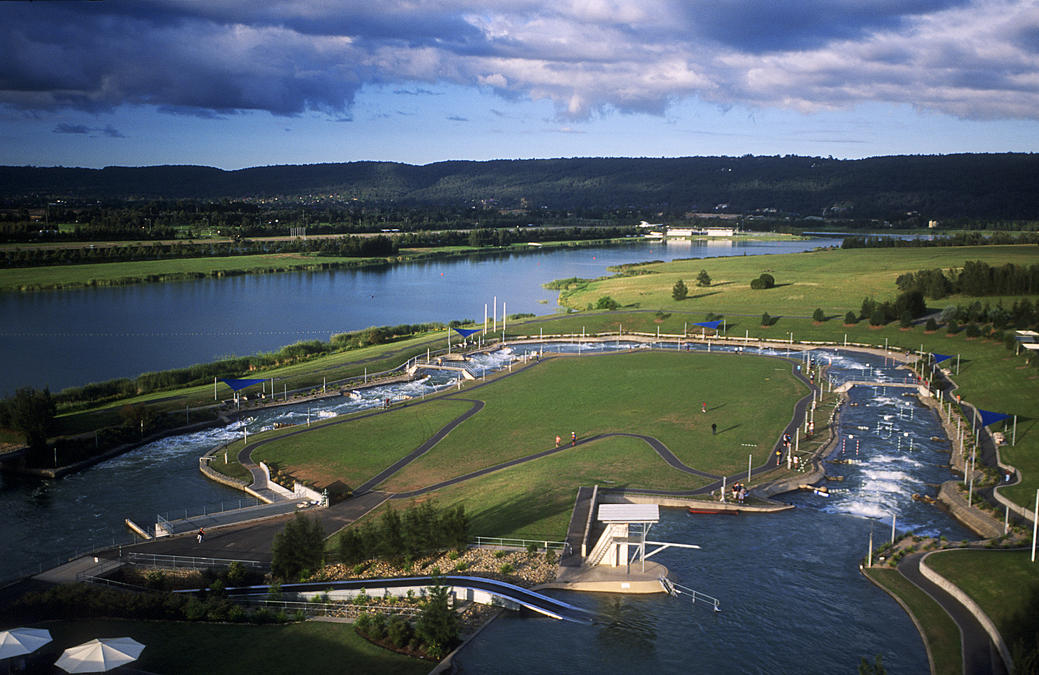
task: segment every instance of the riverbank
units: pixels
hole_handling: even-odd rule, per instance
[[[409,263],[527,253],[562,248],[578,248],[638,244],[645,244],[644,240],[633,238],[614,238],[514,244],[501,247],[439,247],[431,250],[407,249],[390,256],[348,257],[298,253],[165,259],[110,263],[95,263],[0,269],[0,292],[34,292],[178,282],[249,275],[261,275],[291,272],[312,272],[374,269]]]

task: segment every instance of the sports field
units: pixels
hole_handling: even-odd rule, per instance
[[[751,455],[755,466],[762,464],[791,417],[795,402],[809,390],[791,374],[791,363],[776,359],[743,357],[732,354],[633,352],[583,357],[557,357],[543,360],[520,372],[434,400],[273,440],[257,450],[256,458],[274,461],[295,475],[326,484],[339,479],[353,488],[415,449],[442,426],[479,402],[484,406],[430,450],[376,487],[393,494],[419,490],[477,471],[553,449],[558,434],[565,448],[573,431],[582,440],[603,434],[602,439],[436,491],[435,496],[449,503],[463,501],[483,533],[562,537],[577,486],[594,484],[691,491],[708,483],[710,479],[670,467],[645,440],[609,434],[639,434],[659,440],[684,465],[716,476],[742,471]]]

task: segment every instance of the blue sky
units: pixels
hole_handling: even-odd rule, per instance
[[[109,0],[90,2],[0,2],[0,164],[51,166],[202,164],[230,169],[256,165],[381,160],[423,164],[442,160],[589,156],[814,155],[855,158],[875,155],[1039,151],[1039,4],[1003,0],[765,0],[496,0],[397,1],[273,0],[262,3],[221,0]]]

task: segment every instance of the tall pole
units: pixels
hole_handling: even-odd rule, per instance
[[[1036,548],[1037,526],[1039,526],[1039,489],[1037,489],[1036,496],[1036,506],[1033,512],[1033,530],[1032,539],[1031,562],[1035,563]]]
[[[873,530],[871,525],[869,541],[868,554],[867,563],[867,567],[871,567],[872,563],[873,534]]]
[[[493,314],[492,331],[497,332],[497,309],[496,294],[493,298]]]
[[[957,354],[956,370],[956,374],[959,375],[960,369],[960,354]]]
[[[896,515],[894,512],[892,516],[891,543],[894,544],[895,539],[896,527]]]
[[[214,401],[218,400],[217,399],[217,379],[218,378],[214,377],[214,384],[213,382],[214,388]]]
[[[1012,440],[1012,446],[1016,446],[1016,433],[1017,419],[1017,415],[1014,415],[1013,431]]]
[[[752,464],[752,453],[748,455],[748,466],[747,481],[750,482],[751,478]]]
[[[447,353],[450,354],[451,352],[451,328],[447,326]]]
[[[507,320],[506,304],[503,300],[503,312],[502,317],[503,329],[503,341],[506,330]]]
[[[485,302],[484,309],[483,332],[483,333],[487,333],[488,310],[487,304]]]

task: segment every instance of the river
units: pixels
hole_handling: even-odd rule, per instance
[[[557,311],[557,293],[541,287],[547,281],[575,276],[589,278],[605,275],[609,266],[638,261],[796,252],[840,244],[841,239],[824,237],[804,240],[686,241],[580,248],[532,249],[528,252],[455,258],[366,269],[253,275],[170,283],[26,293],[0,292],[0,396],[24,386],[61,388],[212,361],[225,356],[271,351],[298,340],[329,339],[330,335],[380,325],[473,319],[482,322],[484,305],[505,301],[509,313],[551,314]]]
[[[845,476],[828,498],[802,492],[784,497],[798,508],[776,515],[690,516],[677,509],[665,509],[652,535],[662,540],[701,544],[703,551],[666,550],[657,557],[679,582],[720,598],[723,611],[716,615],[707,607],[664,596],[632,597],[558,592],[569,601],[599,611],[607,620],[588,627],[511,614],[493,623],[463,651],[459,660],[464,672],[615,672],[652,669],[662,672],[752,672],[853,671],[860,658],[881,654],[890,672],[926,672],[927,661],[920,638],[907,616],[887,595],[870,585],[857,571],[871,528],[878,543],[885,540],[894,514],[899,528],[957,539],[968,536],[945,512],[910,499],[913,492],[935,493],[935,485],[950,478],[944,444],[930,439],[943,434],[934,413],[897,389],[855,387],[841,417],[842,458],[856,463],[827,465],[827,473]],[[0,537],[6,552],[0,560],[0,580],[30,565],[50,564],[60,555],[125,537],[124,516],[149,524],[159,512],[175,516],[182,510],[223,501],[226,507],[242,498],[241,493],[205,480],[197,470],[197,457],[208,448],[241,434],[238,428],[222,428],[159,441],[60,480],[50,481],[0,475]],[[359,400],[339,399],[254,412],[243,420],[252,433],[282,422],[305,422],[307,416],[323,417],[373,405],[396,390],[373,390]],[[816,358],[831,362],[833,378],[901,381],[905,374],[880,358],[841,351],[819,350]],[[449,384],[442,374],[404,386],[408,395],[418,395]],[[543,277],[592,276],[603,272],[560,267]],[[487,261],[430,263],[450,272]],[[487,357],[481,367],[498,367],[514,355],[503,353]],[[483,295],[495,290],[486,286],[473,298],[482,313]],[[532,259],[517,255],[510,264],[529,266]],[[660,246],[637,251],[665,258]],[[627,261],[650,258],[627,249]],[[582,257],[589,250],[561,251],[561,255]],[[606,349],[607,344],[553,349]],[[690,257],[687,249],[670,257]],[[618,264],[596,260],[584,265]]]

